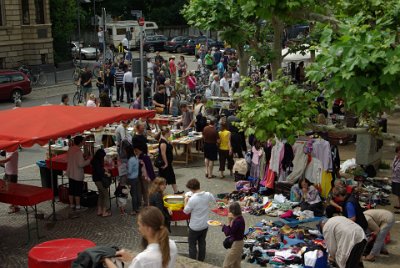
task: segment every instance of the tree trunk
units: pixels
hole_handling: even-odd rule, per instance
[[[249,53],[245,52],[243,47],[242,45],[238,47],[237,50],[239,58],[239,62],[240,66],[239,70],[240,76],[247,76],[248,74],[248,64],[250,56]]]
[[[310,50],[310,58],[311,56],[310,62],[315,62],[316,52],[314,49],[312,50]]]
[[[272,25],[274,34],[273,41],[273,45],[272,49],[274,53],[273,58],[271,62],[272,76],[272,80],[276,80],[278,71],[282,66],[282,45],[284,26],[283,22],[278,17],[274,16],[272,18]]]

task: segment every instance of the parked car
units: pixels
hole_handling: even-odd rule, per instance
[[[169,39],[166,36],[162,35],[154,35],[150,36],[146,36],[144,40],[143,49],[147,52],[162,51],[164,50],[164,46],[165,42]],[[139,47],[140,47],[139,41],[137,41],[136,46]]]
[[[31,93],[32,89],[31,87],[31,83],[28,77],[23,73],[19,71],[13,70],[0,70],[0,100],[10,100],[15,101],[22,98],[22,96]]]
[[[96,47],[85,47],[82,43],[81,45],[81,55],[82,59],[98,59],[100,52]],[[74,41],[70,43],[71,47],[71,53],[73,58],[80,58],[79,55],[79,42],[75,41]]]
[[[195,48],[197,44],[200,44],[205,45],[209,48],[216,47],[214,48],[219,49],[224,48],[224,43],[221,41],[215,41],[215,40],[211,38],[207,38],[206,36],[201,36],[193,38],[187,40],[183,48],[183,52],[187,53],[188,54],[195,54]]]
[[[186,40],[190,39],[190,37],[186,36],[177,36],[172,38],[164,44],[164,49],[169,52],[173,52],[182,53],[183,49],[181,48],[183,47]]]

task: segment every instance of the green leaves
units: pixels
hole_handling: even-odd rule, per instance
[[[241,84],[245,85],[243,91],[237,95],[241,101],[240,109],[238,116],[242,121],[239,128],[244,129],[247,135],[254,133],[259,140],[264,140],[276,136],[281,139],[286,138],[290,140],[294,140],[296,135],[305,133],[317,112],[314,100],[318,93],[305,91],[290,82],[285,76],[276,80],[263,89],[261,97],[256,97],[255,84],[252,84],[247,77]]]
[[[311,82],[317,83],[326,89],[327,96],[331,99],[339,97],[344,98],[348,109],[358,114],[368,113],[373,116],[393,108],[393,101],[399,95],[400,65],[400,49],[396,43],[397,30],[394,26],[394,20],[391,10],[398,10],[400,5],[398,1],[390,1],[390,7],[385,12],[384,7],[376,5],[382,1],[362,1],[364,9],[360,9],[351,16],[344,19],[335,33],[327,27],[321,35],[320,52],[315,63],[310,66],[306,73]]]

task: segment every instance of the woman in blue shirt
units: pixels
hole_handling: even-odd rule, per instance
[[[127,180],[129,187],[130,185],[130,192],[132,199],[132,215],[136,215],[139,211],[139,209],[141,205],[141,194],[139,180],[139,162],[137,158],[134,153],[133,147],[128,145],[125,149],[127,155],[128,163],[127,162],[128,176],[127,174],[128,180]]]

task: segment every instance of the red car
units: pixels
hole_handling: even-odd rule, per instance
[[[21,99],[23,95],[27,95],[32,91],[30,79],[23,73],[19,71],[13,70],[0,70],[0,100],[11,100],[15,102],[16,100]]]

